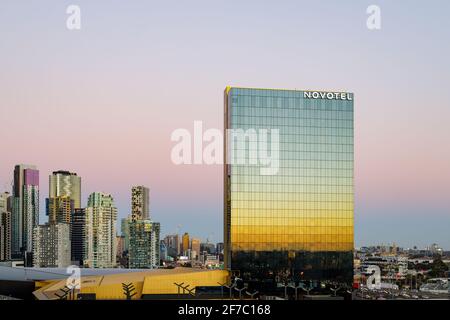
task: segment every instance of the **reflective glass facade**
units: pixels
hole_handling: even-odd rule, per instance
[[[351,283],[353,275],[353,135],[353,93],[322,95],[318,94],[305,96],[305,91],[257,89],[228,87],[225,91],[225,129],[279,129],[279,171],[273,175],[260,175],[260,165],[225,164],[224,169],[224,214],[225,266],[230,270],[239,272],[241,277],[255,279],[268,278],[283,274],[299,279],[328,280]],[[225,162],[232,150],[237,151],[238,144],[230,142],[225,134]]]

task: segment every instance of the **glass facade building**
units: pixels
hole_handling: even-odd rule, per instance
[[[160,224],[156,222],[152,222],[151,220],[141,220],[131,221],[129,226],[130,230],[129,264],[129,268],[133,269],[150,268],[157,268],[160,263]]]
[[[353,276],[353,249],[354,245],[353,226],[353,93],[320,92],[293,90],[280,90],[227,87],[225,91],[225,128],[229,133],[225,134],[224,199],[224,251],[225,267],[231,271],[239,274],[241,278],[252,280],[288,278],[292,280],[328,280],[351,284]],[[231,163],[230,154],[245,151],[244,155],[251,157],[252,153],[250,141],[240,145],[230,138],[229,131],[238,130],[278,130],[279,167],[274,174],[262,175],[260,169],[263,164]]]

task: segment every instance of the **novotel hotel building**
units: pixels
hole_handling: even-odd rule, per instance
[[[229,135],[225,135],[224,198],[224,251],[225,267],[242,278],[259,282],[273,280],[273,284],[283,278],[290,281],[311,280],[329,280],[351,285],[353,276],[354,221],[353,152],[353,94],[345,92],[258,89],[233,87],[227,87],[225,91],[225,130],[278,129],[279,167],[275,174],[262,175],[257,165],[230,163],[230,153],[236,152],[244,145],[235,143]],[[244,144],[247,152],[250,144]]]

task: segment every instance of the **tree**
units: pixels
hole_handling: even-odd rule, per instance
[[[431,265],[431,269],[429,273],[430,276],[436,278],[441,277],[445,277],[447,272],[449,269],[449,268],[442,260],[441,256],[435,256],[435,257],[432,264]]]

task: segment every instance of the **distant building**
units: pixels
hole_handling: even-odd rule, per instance
[[[123,218],[121,221],[121,234],[124,238],[123,250],[124,252],[128,252],[129,250],[129,224],[131,221],[131,216],[126,217],[128,218]]]
[[[217,254],[223,254],[224,247],[224,243],[222,242],[220,242],[216,244],[216,250]]]
[[[70,224],[74,211],[74,201],[70,197],[66,196],[59,196],[52,198],[46,198],[46,213],[48,217],[50,223],[60,223],[58,222]]]
[[[61,170],[55,171],[49,177],[49,198],[68,197],[73,200],[74,208],[81,208],[81,177],[77,176],[77,174],[68,171]]]
[[[116,247],[117,252],[116,255],[118,256],[122,256],[124,251],[124,236],[118,235],[117,237],[116,235],[116,239],[117,249]]]
[[[207,255],[202,255],[203,263],[205,267],[210,268],[216,268],[220,266],[220,261],[218,256],[217,255],[213,255],[205,254]]]
[[[438,244],[434,243],[427,249],[430,251],[431,255],[441,255],[443,254],[443,250]]]
[[[151,220],[138,220],[134,221],[131,221],[129,225],[130,235],[130,242],[128,259],[129,267],[133,269],[144,268],[155,268],[159,266],[160,242],[160,224],[156,222],[152,222]]]
[[[132,197],[131,202],[132,211],[131,215],[133,220],[142,219],[150,219],[149,204],[149,189],[144,186],[133,186],[132,189]]]
[[[87,218],[86,213],[86,209],[82,208],[76,208],[74,210],[70,226],[71,230],[71,260],[76,264],[83,266],[84,262],[87,258],[88,252],[89,236],[92,235],[92,219],[90,222]]]
[[[6,261],[11,260],[11,202],[12,198],[8,192],[3,192],[5,193],[0,193],[0,261]]]
[[[180,236],[177,234],[173,235],[167,235],[164,239],[165,244],[167,249],[167,252],[168,256],[175,258],[180,254]]]
[[[114,204],[114,201],[111,195],[98,192],[94,192],[89,196],[86,211],[86,220],[89,227],[86,238],[87,244],[87,251],[85,265],[95,268],[112,268],[116,266],[116,232],[117,210]]]
[[[25,259],[25,266],[32,266],[33,238],[33,228],[39,224],[39,172],[34,165],[16,165],[14,171],[14,177],[12,211],[12,250],[11,254],[13,258],[21,258]]]
[[[116,256],[119,258],[123,256],[124,250],[124,236],[116,236],[117,249]]]
[[[200,248],[200,239],[194,238],[192,238],[191,243],[191,253],[192,259],[198,259],[201,253]]]
[[[160,240],[160,260],[164,261],[168,260],[168,252],[166,244],[164,240]]]
[[[216,246],[212,243],[207,242],[205,243],[201,243],[200,246],[200,252],[202,253],[207,252],[209,254],[216,254]]]
[[[62,223],[47,224],[38,226],[34,228],[34,238],[35,244],[33,255],[33,267],[64,268],[71,265],[71,251],[69,235],[70,231],[70,224]]]
[[[189,235],[186,231],[182,237],[182,250],[181,254],[185,256],[190,248],[190,240]]]

